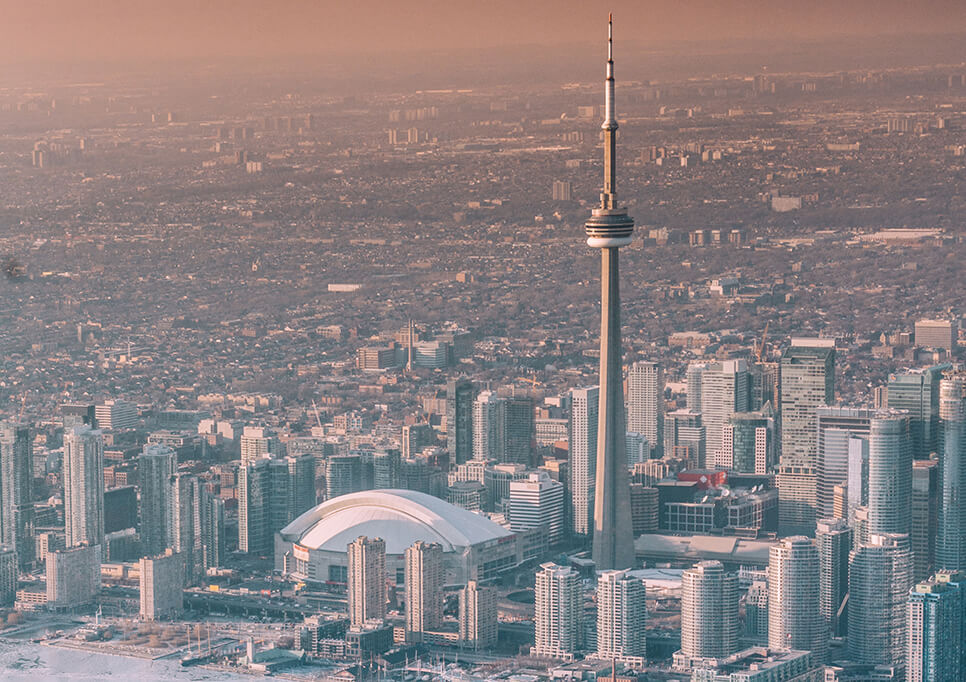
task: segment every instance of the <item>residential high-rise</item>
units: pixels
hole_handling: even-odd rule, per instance
[[[914,459],[928,459],[930,454],[938,451],[939,413],[939,385],[944,372],[952,368],[952,364],[945,363],[925,368],[905,370],[890,375],[887,386],[887,399],[889,408],[909,411],[910,418],[910,432]]]
[[[834,516],[834,486],[848,484],[849,474],[849,449],[850,439],[857,436],[867,437],[874,411],[869,409],[834,406],[817,408],[818,441],[817,446],[817,514],[822,518],[830,518]]]
[[[638,483],[631,483],[631,492],[632,522],[634,538],[646,533],[657,533],[659,529],[659,511],[660,507],[659,492],[655,487],[647,487]]]
[[[960,656],[960,669],[966,673],[966,573],[959,571],[940,570],[932,577],[935,582],[946,584],[960,592],[961,621]]]
[[[471,381],[464,379],[458,379],[447,382],[446,391],[446,412],[447,446],[451,458],[451,462],[455,465],[462,464],[473,457],[473,405],[475,398],[475,387]]]
[[[476,398],[473,404],[473,458],[479,460],[495,460],[502,463],[505,459],[506,437],[506,401],[494,392],[490,391],[482,391]]]
[[[183,612],[184,572],[184,564],[183,557],[169,548],[166,553],[153,557],[142,557],[139,563],[140,617],[145,620],[154,620],[176,618]]]
[[[101,547],[96,545],[81,545],[48,552],[45,567],[47,606],[54,609],[67,609],[91,603],[101,586]]]
[[[64,487],[66,542],[68,548],[84,544],[101,546],[104,541],[104,491],[103,458],[104,443],[102,432],[85,426],[76,426],[64,437]]]
[[[167,546],[179,555],[184,566],[183,574],[186,585],[196,585],[202,580],[208,568],[219,565],[218,563],[207,564],[205,542],[214,543],[223,542],[223,531],[219,532],[217,526],[212,527],[209,515],[218,513],[212,506],[219,510],[223,509],[223,502],[219,505],[213,502],[213,496],[205,490],[203,483],[198,477],[185,473],[176,473],[169,481],[170,516],[168,523],[168,535]],[[209,555],[221,557],[225,549],[216,545],[209,548]],[[223,517],[220,522],[223,528]]]
[[[406,620],[406,635],[408,641],[422,641],[423,633],[437,628],[441,625],[444,596],[443,591],[445,574],[442,545],[418,541],[405,550]]]
[[[527,396],[512,396],[505,399],[504,418],[504,451],[502,461],[506,463],[517,463],[531,466],[533,459],[533,448],[535,437],[534,405],[533,399]]]
[[[646,589],[643,581],[630,575],[628,569],[604,571],[599,574],[597,585],[597,657],[606,660],[618,660],[642,665],[646,655]]]
[[[844,519],[825,519],[817,521],[816,534],[816,544],[820,563],[819,586],[819,610],[828,633],[833,637],[843,637],[847,631],[847,597],[849,586],[849,559],[853,542],[853,530]]]
[[[373,455],[373,473],[374,489],[391,489],[399,487],[400,474],[402,457],[400,451],[395,449],[390,449],[382,452],[375,452]]]
[[[738,649],[738,581],[736,575],[728,573],[719,561],[703,561],[682,572],[681,625],[681,652],[688,658],[726,657]]]
[[[327,500],[343,495],[361,491],[364,489],[362,460],[358,453],[342,453],[332,455],[326,460],[325,471],[326,496]],[[397,472],[396,488],[399,484],[399,472]],[[375,474],[375,456],[374,458],[374,476]]]
[[[686,372],[686,409],[696,412],[700,412],[702,408],[702,388],[703,374],[709,363],[699,362],[693,362],[688,365]]]
[[[745,602],[745,622],[744,637],[761,646],[767,645],[768,639],[768,586],[766,581],[756,579],[749,587]]]
[[[599,395],[598,387],[577,388],[571,391],[571,409],[569,433],[570,481],[571,504],[570,515],[573,534],[581,536],[590,536],[593,528],[593,514],[595,501],[594,488],[596,477]]]
[[[222,566],[227,557],[225,529],[225,502],[216,495],[204,489],[201,494],[200,524],[202,555],[202,561],[205,570]]]
[[[914,460],[912,468],[912,485],[910,515],[910,540],[914,563],[913,574],[914,580],[923,580],[933,572],[936,562],[936,539],[938,527],[940,494],[939,493],[939,469],[937,459],[929,460]]]
[[[272,496],[270,501],[271,513],[271,533],[279,530],[304,512],[316,506],[315,475],[315,459],[310,453],[297,456],[289,456],[272,459],[270,465],[272,476]]]
[[[868,544],[861,545],[852,551],[849,585],[848,632],[849,659],[859,663],[903,665],[906,652],[906,602],[912,583],[912,563],[908,536],[900,534],[870,534]]]
[[[930,580],[914,585],[908,596],[906,626],[908,633],[908,643],[906,657],[906,679],[910,682],[957,682],[963,679],[962,659],[963,619],[963,595],[961,590],[947,583]]]
[[[940,381],[940,408],[939,481],[941,492],[936,550],[937,567],[951,570],[966,570],[966,378],[956,377]]]
[[[494,588],[481,586],[474,580],[470,580],[460,593],[459,600],[459,623],[460,639],[463,644],[478,649],[486,649],[495,645],[498,637],[498,620],[497,597]]]
[[[271,480],[270,459],[262,458],[244,464],[238,468],[238,551],[265,556],[271,554],[273,546],[270,527],[269,498],[271,491]]]
[[[703,468],[706,460],[706,430],[702,423],[702,416],[700,411],[688,408],[674,411],[667,414],[665,421],[664,452],[665,458],[682,459],[688,461],[692,468]]]
[[[869,533],[894,533],[909,534],[911,529],[910,520],[910,511],[912,492],[912,457],[908,413],[892,410],[877,412],[870,425],[869,448]]]
[[[583,644],[584,627],[583,618],[583,597],[579,576],[573,568],[561,566],[553,563],[544,563],[536,573],[535,596],[535,644],[531,651],[531,655],[555,658],[570,659]]]
[[[12,546],[6,545],[0,545],[0,605],[7,606],[13,605],[15,600],[18,584],[18,561],[16,551]]]
[[[269,556],[272,552],[274,533],[315,505],[315,459],[309,452],[295,457],[269,458],[265,457],[250,461],[239,468],[238,481],[239,517],[239,551]]]
[[[750,403],[750,376],[747,363],[744,359],[717,361],[706,366],[702,374],[701,389],[701,405],[702,421],[706,431],[706,443],[707,467],[728,467],[728,463],[723,461],[722,444],[723,432],[733,414],[748,412]]]
[[[810,539],[800,536],[785,538],[770,548],[767,574],[769,597],[768,644],[772,649],[785,648],[812,651],[817,660],[824,660],[827,643],[827,633],[821,612],[815,608],[815,595],[820,593],[821,562],[815,545]]]
[[[0,424],[0,542],[12,548],[16,553],[20,567],[26,567],[33,563],[35,555],[34,525],[32,441],[30,428],[24,424]]]
[[[240,444],[241,461],[243,465],[260,458],[281,454],[282,450],[281,443],[272,430],[263,427],[245,426],[239,440]]]
[[[387,597],[386,588],[387,575],[386,570],[385,541],[380,538],[370,538],[361,536],[348,545],[347,556],[348,607],[351,627],[361,627],[370,621],[380,621],[385,618]]]
[[[766,474],[770,472],[775,463],[775,427],[773,418],[761,412],[739,412],[730,416],[727,423],[722,427],[722,439],[716,465],[733,471],[743,473]]]
[[[594,524],[592,556],[598,570],[628,568],[634,563],[628,477],[625,448],[626,430],[624,420],[620,298],[619,248],[630,243],[634,223],[625,210],[618,207],[616,181],[616,146],[618,123],[616,117],[612,25],[608,23],[608,54],[605,95],[605,114],[602,126],[604,139],[604,185],[599,208],[595,209],[585,225],[588,246],[601,249],[602,312],[596,477],[593,520]]]
[[[779,491],[779,523],[782,534],[813,534],[816,519],[817,453],[817,412],[820,407],[831,405],[834,400],[834,368],[835,356],[834,339],[794,339],[781,358],[780,399],[781,425],[781,453],[777,479]]]
[[[520,532],[534,528],[543,527],[549,546],[558,544],[564,540],[564,486],[560,482],[552,480],[546,472],[530,473],[526,479],[510,481],[509,511],[508,515],[511,531]]]
[[[627,379],[627,431],[643,434],[651,447],[651,457],[658,458],[663,457],[664,423],[664,385],[663,368],[657,363],[653,362],[637,361],[629,367]]]
[[[157,444],[145,444],[138,460],[138,476],[140,487],[140,535],[143,554],[150,556],[162,554],[166,548],[171,547],[169,525],[175,508],[171,496],[171,487],[170,482],[177,469],[177,453],[167,445]]]

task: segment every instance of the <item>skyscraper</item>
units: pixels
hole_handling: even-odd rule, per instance
[[[914,580],[923,580],[933,572],[935,562],[939,504],[940,500],[938,480],[938,460],[914,460],[912,470],[912,486],[910,516],[910,540],[914,563],[913,576]]]
[[[867,437],[874,411],[869,409],[835,406],[817,408],[818,435],[817,454],[817,512],[820,518],[830,518],[834,516],[834,486],[848,484],[849,472],[849,448],[850,438],[857,436]]]
[[[473,458],[479,460],[495,460],[502,463],[505,459],[506,435],[506,401],[495,393],[491,391],[483,391],[476,398],[473,404]]]
[[[714,657],[724,658],[738,649],[738,583],[736,575],[727,573],[720,561],[703,561],[682,572],[681,625],[681,651],[687,659]]]
[[[418,541],[405,550],[406,618],[406,635],[408,641],[421,641],[424,632],[438,628],[442,620],[444,573],[442,546],[437,543]]]
[[[810,534],[814,532],[816,517],[816,503],[817,410],[821,407],[831,405],[834,399],[834,373],[835,351],[833,339],[793,339],[792,344],[785,352],[781,360],[780,398],[781,426],[781,456],[777,479],[779,491],[779,523],[782,534]]]
[[[0,543],[5,544],[15,550],[20,567],[26,567],[34,561],[34,520],[32,442],[30,428],[23,424],[0,424]]]
[[[370,538],[361,536],[348,545],[347,556],[348,607],[351,627],[360,627],[371,621],[384,619],[386,612],[386,578],[385,541],[380,538]]]
[[[907,618],[908,642],[906,660],[907,669],[906,679],[910,682],[957,682],[963,679],[962,661],[963,597],[961,590],[947,583],[930,580],[915,585],[910,591],[907,604]]]
[[[833,637],[845,636],[847,629],[847,597],[849,586],[849,557],[852,549],[853,531],[844,519],[825,519],[817,521],[816,542],[820,563],[819,586],[819,609],[829,635]]]
[[[512,396],[505,399],[505,420],[504,451],[503,462],[510,463],[518,463],[531,466],[533,457],[533,445],[535,437],[534,405],[533,399],[528,396]]]
[[[167,547],[173,546],[170,542],[169,525],[175,510],[171,496],[171,479],[175,474],[177,466],[177,455],[173,449],[165,445],[157,444],[145,444],[138,460],[138,469],[140,488],[140,534],[143,553],[148,556],[161,555]]]
[[[855,662],[902,666],[906,652],[906,602],[912,582],[911,574],[912,566],[908,536],[900,534],[870,534],[868,544],[861,545],[852,551],[849,585],[848,638],[849,658]]]
[[[466,645],[478,649],[486,649],[496,644],[498,635],[498,621],[497,596],[494,588],[481,586],[474,580],[470,580],[460,592],[459,601],[459,618],[460,640]]]
[[[705,451],[706,431],[702,423],[702,416],[700,412],[689,408],[673,411],[667,414],[665,422],[664,453],[666,458],[680,458],[688,461],[690,466],[699,468],[703,467],[706,457]]]
[[[811,540],[800,535],[783,539],[770,548],[767,573],[769,592],[768,644],[772,649],[785,648],[812,651],[817,660],[824,660],[827,643],[827,633],[821,611],[815,608],[815,595],[820,593],[820,575],[821,571],[819,553]]]
[[[939,512],[939,524],[936,544],[937,566],[950,570],[966,570],[966,380],[960,377],[943,380],[940,384],[940,433],[939,456],[941,498]]]
[[[535,596],[535,644],[531,651],[531,655],[557,658],[570,659],[583,644],[583,597],[579,576],[573,568],[561,566],[553,563],[544,563],[536,573]]]
[[[664,380],[662,367],[658,363],[639,361],[631,365],[628,371],[627,384],[627,394],[628,398],[627,409],[628,418],[627,431],[643,434],[651,448],[651,456],[655,458],[663,457],[664,421]]]
[[[571,410],[569,431],[570,479],[571,506],[570,515],[573,534],[583,536],[590,536],[593,526],[593,514],[595,501],[594,488],[596,477],[599,395],[598,387],[577,388],[571,391]]]
[[[626,431],[624,421],[621,326],[619,282],[619,248],[630,243],[634,223],[625,210],[618,207],[616,185],[616,143],[618,124],[616,117],[612,25],[609,20],[608,31],[608,55],[606,79],[604,134],[604,186],[600,204],[585,225],[588,246],[601,249],[602,302],[599,409],[594,509],[593,558],[598,570],[629,568],[634,562],[634,556],[625,447]]]
[[[560,482],[552,480],[545,471],[530,473],[526,479],[510,481],[509,514],[510,529],[514,532],[520,532],[534,528],[543,527],[548,544],[552,546],[564,540],[564,487]]]
[[[931,453],[938,451],[939,412],[939,385],[944,371],[951,369],[952,365],[947,363],[925,368],[905,370],[890,375],[887,386],[888,408],[907,410],[910,416],[910,432],[914,459],[928,459]]]
[[[730,416],[727,423],[722,428],[722,440],[716,464],[733,471],[743,473],[768,474],[775,463],[775,427],[773,417],[761,412],[739,412]]]
[[[644,582],[630,575],[628,569],[604,571],[598,576],[597,591],[597,657],[606,660],[620,660],[641,665],[646,657],[646,594]]]
[[[869,532],[878,534],[893,533],[910,534],[910,513],[912,486],[912,457],[908,413],[893,410],[885,411],[879,410],[871,421],[869,441]]]
[[[473,383],[465,379],[458,379],[447,382],[446,391],[446,412],[447,446],[451,458],[451,462],[455,465],[461,464],[472,458],[473,452],[473,426],[472,419],[475,390]]]
[[[64,438],[64,487],[66,544],[69,549],[82,544],[95,545],[104,545],[104,512],[103,433],[85,426],[75,426]]]
[[[741,359],[715,362],[706,366],[702,375],[701,390],[701,403],[702,421],[706,430],[706,448],[707,458],[706,467],[729,467],[728,463],[722,461],[722,438],[724,429],[732,415],[748,411],[750,403],[750,377],[746,360]]]

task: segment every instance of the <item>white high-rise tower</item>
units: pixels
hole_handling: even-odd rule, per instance
[[[601,249],[602,289],[599,414],[592,558],[599,570],[630,568],[634,562],[629,485],[626,462],[623,390],[619,277],[619,247],[630,244],[634,222],[624,209],[618,208],[616,188],[616,139],[618,126],[615,109],[615,90],[612,31],[612,20],[608,22],[608,57],[606,74],[604,136],[604,187],[600,197],[600,207],[595,209],[585,225],[588,246]]]

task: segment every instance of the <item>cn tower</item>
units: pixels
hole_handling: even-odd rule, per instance
[[[622,569],[632,567],[635,559],[630,508],[630,492],[627,468],[624,419],[619,276],[619,247],[630,244],[634,222],[624,209],[618,207],[616,188],[616,140],[618,125],[616,118],[612,17],[608,21],[608,55],[605,86],[605,114],[602,126],[604,138],[604,186],[600,198],[600,207],[593,210],[592,215],[585,225],[588,246],[601,249],[602,304],[597,455],[592,557],[598,570]]]

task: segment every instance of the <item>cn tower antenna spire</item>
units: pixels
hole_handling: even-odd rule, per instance
[[[627,468],[622,380],[623,376],[620,303],[619,248],[631,244],[634,222],[625,209],[618,207],[616,187],[616,141],[618,125],[615,108],[615,87],[613,53],[613,15],[608,18],[608,54],[605,85],[605,113],[602,127],[604,142],[604,185],[600,197],[600,207],[593,210],[592,215],[585,225],[588,246],[601,249],[601,340],[597,448],[595,464],[595,487],[589,496],[594,498],[593,537],[592,556],[598,570],[623,569],[635,565],[630,508],[630,492]]]

